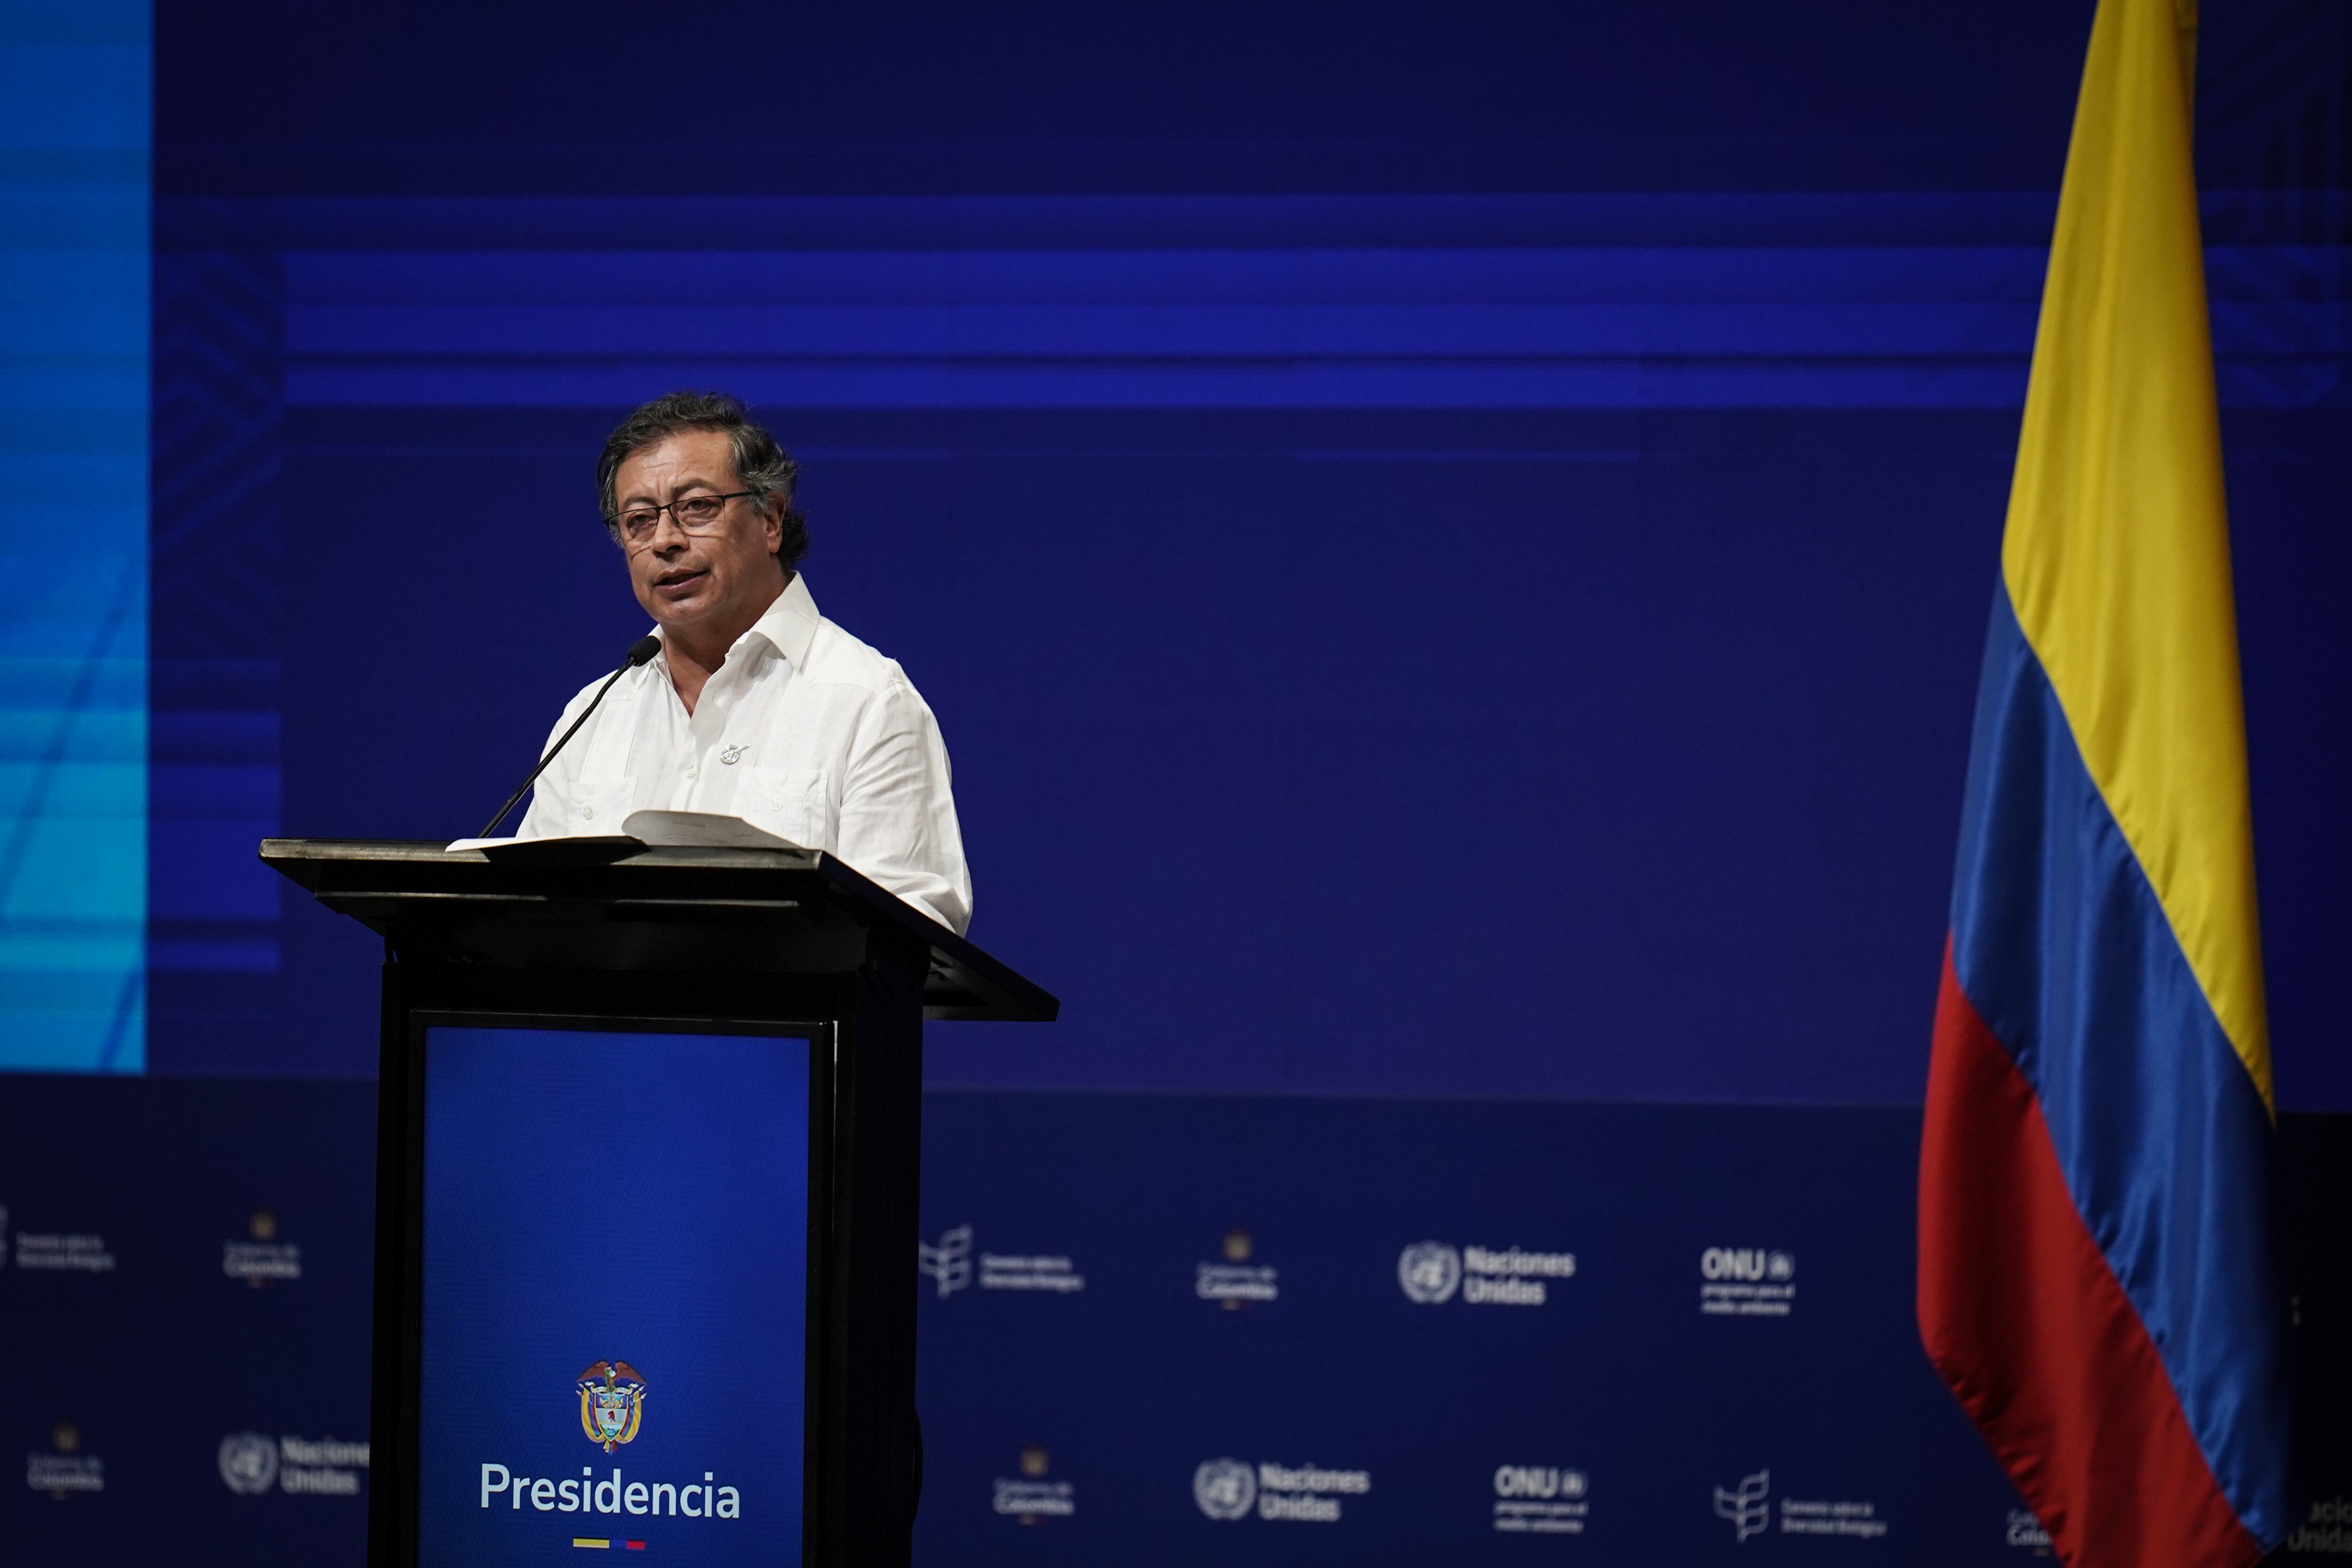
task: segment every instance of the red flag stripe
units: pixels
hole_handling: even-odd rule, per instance
[[[2263,1555],[2222,1492],[2190,1431],[2158,1352],[2070,1195],[2042,1113],[2030,1085],[1960,988],[1947,945],[1932,1057],[1920,1179],[1918,1316],[1928,1352],[2052,1535],[2054,1550],[2073,1568],[2129,1564],[2138,1568],[2243,1568]],[[2136,1431],[2138,1443],[2093,1446],[2099,1431]],[[2099,1473],[2119,1461],[2134,1468],[2129,1476]],[[2071,1511],[2067,1500],[2090,1500],[2091,1512]]]

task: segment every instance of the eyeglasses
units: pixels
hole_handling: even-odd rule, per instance
[[[682,532],[698,535],[715,531],[729,500],[760,494],[754,490],[686,497],[660,506],[632,508],[606,520],[628,546],[638,549],[651,542],[658,531],[660,515],[667,510]]]

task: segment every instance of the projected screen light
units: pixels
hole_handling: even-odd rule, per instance
[[[808,1041],[797,1037],[442,1027],[428,1030],[425,1091],[419,1561],[435,1568],[565,1560],[578,1548],[659,1551],[665,1562],[702,1564],[797,1561],[801,1550],[810,1086]]]
[[[147,910],[149,248],[152,31],[144,0],[100,0],[74,7],[0,6],[0,79],[8,84],[0,140],[0,289],[10,323],[0,346],[0,402],[17,413],[17,429],[6,439],[7,489],[0,500],[0,654],[8,689],[0,704],[0,1069],[138,1072],[146,1065],[145,923]]]

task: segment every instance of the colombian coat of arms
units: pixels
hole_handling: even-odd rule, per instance
[[[577,1381],[581,1423],[584,1435],[608,1453],[636,1437],[641,1423],[646,1386],[640,1373],[627,1363],[599,1361],[582,1372]]]

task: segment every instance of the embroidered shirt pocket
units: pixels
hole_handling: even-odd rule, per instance
[[[836,851],[837,813],[832,794],[830,774],[824,769],[757,767],[752,771],[751,787],[741,800],[745,819],[802,847],[833,853]]]

